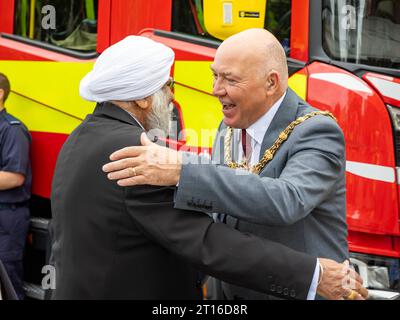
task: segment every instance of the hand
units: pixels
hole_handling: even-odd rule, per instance
[[[330,300],[365,300],[368,296],[368,290],[362,286],[362,278],[353,270],[349,266],[348,260],[341,264],[329,259],[318,258],[323,269],[322,278],[318,286],[317,291],[318,294]]]
[[[110,160],[114,161],[103,166],[103,171],[108,173],[108,179],[113,180],[118,180],[118,185],[123,186],[148,185],[163,186],[175,186],[179,182],[182,165],[182,156],[180,152],[152,143],[148,138],[144,132],[141,137],[142,146],[128,147],[117,151],[110,156]]]

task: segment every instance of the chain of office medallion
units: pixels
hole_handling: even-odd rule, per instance
[[[230,168],[235,169],[244,169],[256,174],[259,174],[261,171],[273,158],[278,149],[280,148],[284,141],[286,141],[296,126],[302,123],[308,119],[317,115],[328,116],[337,121],[335,117],[331,113],[327,111],[317,111],[305,115],[299,118],[294,121],[284,130],[280,134],[278,138],[270,148],[265,151],[263,157],[259,162],[259,163],[253,166],[249,166],[246,160],[240,163],[232,162],[231,153],[231,143],[233,132],[232,128],[228,127],[224,142],[225,162]]]

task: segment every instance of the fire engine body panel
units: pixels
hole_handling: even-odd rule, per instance
[[[0,70],[10,78],[12,90],[7,106],[8,111],[26,123],[32,134],[33,194],[45,199],[49,198],[54,167],[58,153],[67,136],[94,109],[94,104],[81,99],[78,94],[79,82],[92,67],[97,55],[113,44],[130,34],[147,36],[172,48],[177,56],[172,72],[176,82],[175,90],[176,112],[180,129],[184,129],[176,144],[184,149],[201,153],[210,153],[215,133],[222,118],[221,108],[217,99],[212,96],[212,78],[210,66],[219,43],[218,39],[200,38],[174,31],[174,7],[178,1],[134,0],[98,0],[97,51],[91,54],[76,54],[14,35],[14,10],[17,0],[2,0],[0,7]],[[355,62],[338,64],[324,52],[322,31],[321,14],[326,7],[322,8],[321,1],[307,0],[291,0],[291,15],[282,17],[276,24],[282,29],[282,24],[290,23],[290,38],[286,41],[290,75],[289,84],[298,94],[316,108],[333,112],[344,132],[346,141],[347,177],[347,218],[349,229],[349,248],[361,259],[368,255],[381,257],[398,265],[400,256],[400,237],[398,172],[400,151],[400,142],[396,137],[397,132],[400,140],[400,130],[396,130],[396,124],[400,128],[400,73],[394,69],[374,67]],[[232,1],[218,1],[217,7],[233,3],[231,21],[225,14],[229,7],[218,7],[217,11],[230,26],[235,26],[235,18],[271,20],[269,1],[258,1],[259,5],[246,8],[246,1]],[[195,18],[197,30],[208,26],[213,29],[218,37],[218,18],[213,17],[213,12],[209,9],[204,14],[204,22]],[[204,0],[204,10],[211,7],[210,1]],[[197,1],[189,1],[193,12]],[[229,35],[222,27],[221,35],[225,37]],[[247,27],[245,22],[235,33]],[[256,8],[263,8],[268,12],[262,12]]]

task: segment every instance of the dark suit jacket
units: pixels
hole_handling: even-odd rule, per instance
[[[0,261],[0,284],[1,296],[3,300],[18,300],[18,296],[16,293],[11,281],[3,264],[1,260]]]
[[[199,297],[196,287],[197,278],[195,268],[228,282],[267,293],[277,284],[282,284],[291,289],[294,298],[305,299],[316,264],[316,259],[265,239],[241,233],[221,223],[216,223],[205,213],[190,213],[172,208],[175,188],[142,186],[123,188],[108,180],[101,167],[109,161],[109,155],[120,148],[133,145],[140,145],[140,135],[143,131],[137,123],[127,112],[107,102],[97,106],[93,115],[89,115],[84,121],[70,136],[61,151],[58,159],[52,186],[52,254],[56,269],[56,288],[53,299],[195,299]]]

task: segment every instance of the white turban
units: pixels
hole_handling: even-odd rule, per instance
[[[86,100],[98,102],[102,102],[115,100],[120,101],[133,101],[143,99],[153,94],[163,87],[168,80],[170,75],[170,70],[174,60],[174,53],[172,49],[160,43],[154,41],[146,37],[134,36],[128,36],[123,40],[110,47],[100,55],[94,65],[93,70],[86,75],[82,80],[80,84],[80,95]]]

